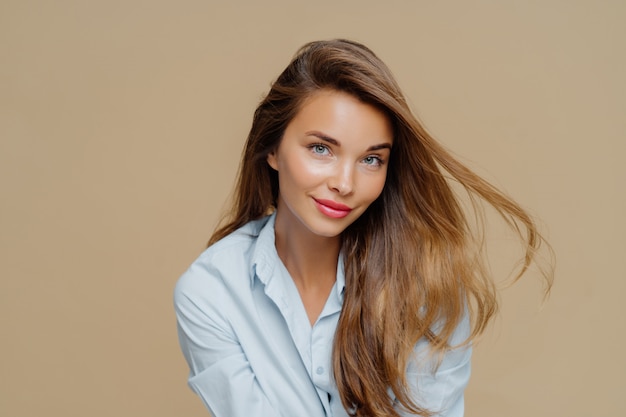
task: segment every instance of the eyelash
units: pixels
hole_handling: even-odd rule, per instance
[[[384,164],[384,160],[381,158],[375,155],[371,155],[366,157],[362,160],[371,159],[369,158],[376,160],[376,163],[374,164],[368,164],[366,165],[373,166],[377,166],[375,167],[381,166]]]
[[[330,153],[330,149],[327,145],[320,143],[313,143],[308,146],[312,153],[319,156],[326,156],[326,153],[316,152],[321,149],[326,152]],[[378,167],[384,165],[385,161],[380,157],[376,155],[367,155],[362,161],[369,159],[373,159],[377,162],[374,164],[365,164],[373,167]]]
[[[329,153],[330,153],[330,149],[326,145],[319,143],[315,143],[308,146],[311,151],[315,154],[318,155],[323,155],[320,153],[315,151],[319,150],[319,148],[322,148]]]

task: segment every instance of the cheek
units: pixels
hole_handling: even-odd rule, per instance
[[[376,178],[371,181],[368,192],[368,195],[373,202],[382,192],[384,188],[386,181],[386,173]]]
[[[284,164],[283,169],[279,173],[280,182],[288,183],[295,187],[304,188],[314,185],[323,177],[323,169],[320,167],[305,160],[293,158]]]
[[[372,201],[379,197],[381,194],[384,188],[385,182],[383,179],[379,184],[374,195],[373,196]]]

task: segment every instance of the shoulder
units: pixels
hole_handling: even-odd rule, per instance
[[[254,255],[259,243],[259,235],[268,221],[268,216],[248,223],[229,235],[207,248],[190,266],[177,281],[174,292],[175,304],[197,303],[205,301],[207,297],[218,299],[228,293],[249,287],[253,274]]]
[[[425,338],[420,339],[415,345],[413,353],[413,359],[409,364],[409,371],[420,374],[429,374],[440,373],[444,371],[468,364],[470,360],[472,352],[472,345],[468,342],[471,335],[471,328],[469,312],[466,310],[464,315],[453,332],[448,340],[449,348],[446,352],[441,355],[433,354],[431,350],[430,342]],[[443,323],[439,322],[434,325],[432,329],[433,333],[439,333]]]

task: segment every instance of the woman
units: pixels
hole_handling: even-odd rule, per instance
[[[175,298],[180,343],[191,370],[189,384],[215,417],[248,416],[453,416],[463,416],[463,392],[470,376],[471,341],[481,333],[496,310],[495,288],[484,269],[480,247],[459,200],[449,182],[453,180],[465,189],[473,203],[477,196],[495,208],[519,234],[526,248],[520,276],[533,260],[542,240],[529,216],[514,202],[458,162],[424,130],[412,114],[389,69],[367,47],[344,39],[309,43],[300,50],[256,110],[243,155],[231,217],[212,236],[209,247],[178,281]]]

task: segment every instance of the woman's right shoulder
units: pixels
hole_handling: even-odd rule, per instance
[[[175,288],[175,295],[196,296],[209,293],[217,295],[224,290],[231,291],[250,283],[254,273],[253,264],[253,257],[258,241],[259,234],[269,219],[265,217],[248,223],[207,248],[199,256],[179,278]]]

